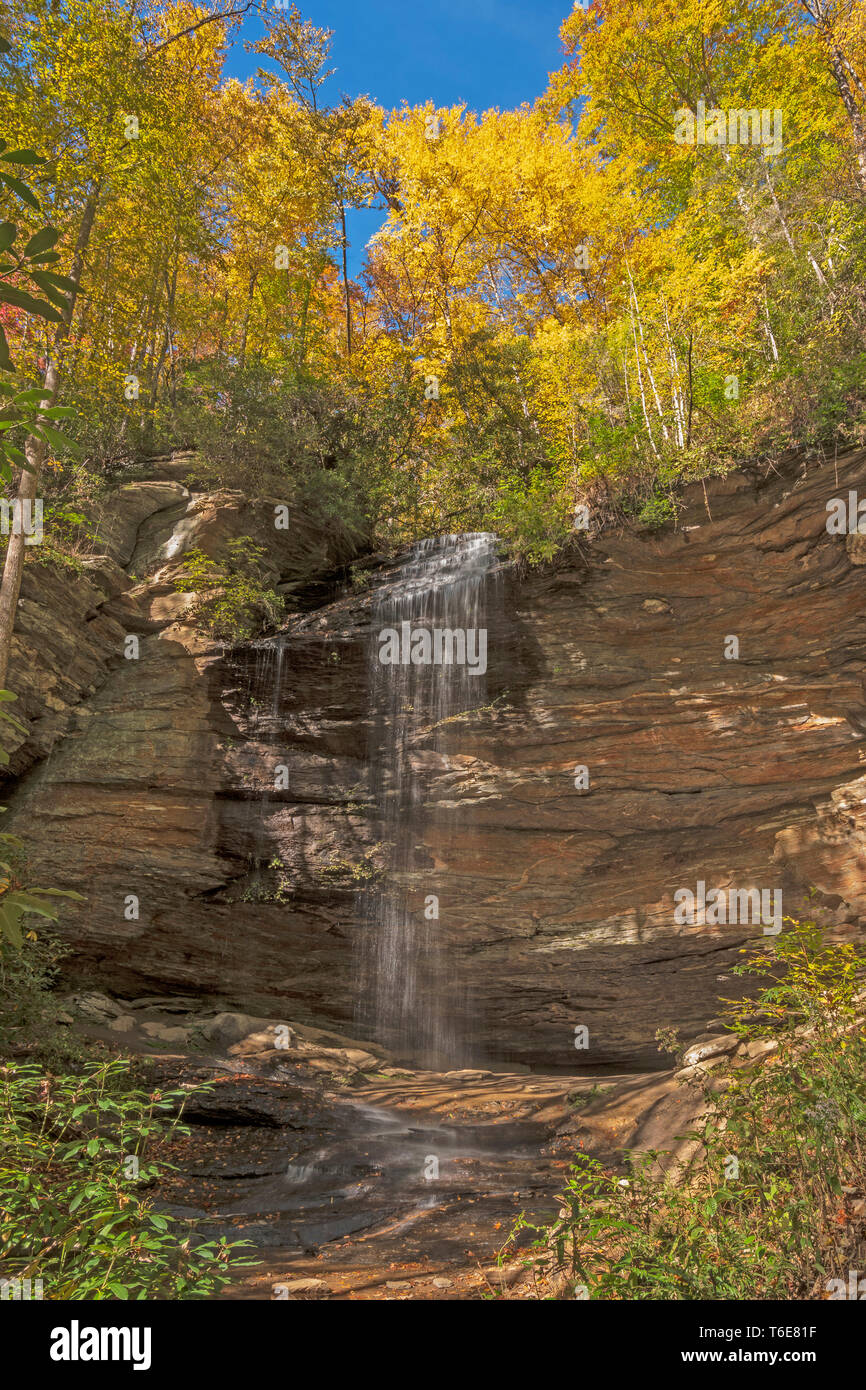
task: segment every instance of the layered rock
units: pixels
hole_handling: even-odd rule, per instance
[[[861,539],[828,534],[826,503],[854,487],[866,493],[866,455],[858,452],[827,468],[792,460],[761,475],[740,474],[693,493],[676,530],[586,538],[555,568],[523,578],[508,571],[503,615],[490,632],[487,704],[414,741],[425,809],[412,900],[438,895],[442,936],[453,978],[471,990],[480,1060],[517,1062],[550,1069],[659,1066],[655,1030],[677,1026],[685,1038],[701,1032],[719,994],[735,993],[738,950],[762,925],[677,924],[674,896],[678,889],[781,890],[785,913],[810,915],[855,931],[866,911],[863,753],[865,644]],[[205,992],[232,1007],[352,1031],[360,892],[388,867],[388,848],[368,797],[366,671],[373,592],[364,589],[290,623],[280,640],[223,653],[203,644],[183,621],[187,598],[172,591],[165,550],[191,506],[184,498],[167,534],[157,511],[140,522],[127,565],[163,566],[143,585],[118,591],[140,611],[141,659],[124,662],[112,627],[83,649],[74,730],[11,799],[17,828],[34,847],[39,879],[88,893],[88,903],[64,914],[64,930],[75,944],[72,976],[118,990]],[[216,535],[235,500],[196,502]],[[321,540],[298,532],[305,567]],[[129,630],[129,617],[107,610],[104,621]],[[587,1048],[574,1048],[580,1027],[588,1029]],[[241,535],[250,523],[240,517],[227,529]]]

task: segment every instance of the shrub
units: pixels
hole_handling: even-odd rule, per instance
[[[569,527],[564,504],[553,477],[540,468],[533,471],[527,482],[511,480],[502,486],[492,513],[492,523],[514,559],[529,564],[537,564],[551,561],[569,536]]]
[[[160,1140],[172,1133],[189,1133],[177,1115],[186,1093],[129,1089],[129,1062],[116,1059],[87,1064],[80,1075],[55,1076],[34,1062],[0,1066],[0,1276],[5,1279],[42,1279],[44,1297],[53,1300],[143,1299],[148,1298],[198,1299],[214,1295],[231,1280],[235,1266],[250,1261],[239,1256],[239,1244],[198,1240],[193,1225],[159,1213],[147,1199],[147,1190],[168,1166],[153,1153]]]
[[[183,572],[174,583],[178,592],[194,592],[199,596],[190,611],[190,616],[198,627],[218,640],[229,642],[244,640],[279,622],[284,612],[284,601],[269,584],[264,548],[247,535],[229,542],[226,559],[221,565],[199,549],[193,549],[185,554]]]
[[[700,1142],[700,1160],[687,1172],[681,1164],[659,1176],[658,1153],[636,1156],[626,1179],[585,1155],[572,1166],[558,1222],[537,1228],[534,1264],[562,1295],[607,1299],[804,1299],[822,1295],[831,1277],[847,1278],[848,1268],[864,1268],[866,1229],[862,1213],[866,1184],[866,1029],[857,995],[863,960],[852,945],[826,945],[813,924],[795,924],[790,932],[767,944],[735,970],[769,980],[755,998],[728,1004],[728,1026],[743,1040],[778,1044],[765,1058],[742,1065],[729,1060],[714,1069],[706,1091],[707,1112],[689,1138]]]

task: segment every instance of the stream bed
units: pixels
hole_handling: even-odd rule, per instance
[[[392,1071],[349,1093],[323,1086],[284,1062],[267,1077],[248,1071],[213,1071],[209,1095],[195,1097],[185,1116],[193,1132],[171,1154],[180,1167],[160,1195],[170,1214],[195,1219],[203,1236],[249,1241],[255,1261],[225,1295],[234,1298],[483,1298],[531,1277],[525,1253],[535,1234],[515,1229],[521,1217],[535,1224],[555,1218],[575,1141],[567,1123],[599,1083],[588,1077],[550,1077],[471,1071],[445,1073]],[[165,1060],[174,1083],[200,1083],[206,1070],[196,1063]]]

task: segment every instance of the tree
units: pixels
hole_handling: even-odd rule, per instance
[[[321,106],[321,90],[336,70],[328,65],[333,31],[319,28],[304,19],[294,3],[289,12],[274,21],[263,39],[246,47],[251,51],[269,57],[282,69],[303,118],[297,133],[300,153],[309,157],[326,184],[339,228],[337,239],[341,259],[346,357],[352,357],[352,305],[348,273],[347,208],[361,206],[371,200],[374,190],[363,156],[369,153],[369,124],[373,105],[364,97],[353,101],[346,96],[336,107]],[[278,81],[274,74],[260,69],[260,75],[269,88]]]

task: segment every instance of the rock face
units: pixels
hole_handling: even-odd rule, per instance
[[[678,890],[782,894],[783,911],[857,929],[866,914],[866,778],[863,761],[866,584],[858,538],[827,533],[827,501],[854,488],[866,495],[866,454],[855,453],[826,468],[800,460],[722,481],[690,498],[677,530],[587,539],[554,570],[522,579],[509,571],[502,617],[488,635],[488,704],[413,740],[425,811],[411,889],[420,912],[428,894],[439,897],[440,930],[454,980],[470,991],[479,1062],[513,1061],[549,1069],[660,1066],[655,1030],[675,1026],[686,1039],[701,1033],[718,996],[737,992],[730,970],[744,941],[763,934],[762,922],[680,921]],[[33,880],[85,891],[89,901],[64,912],[63,931],[75,944],[71,983],[134,991],[206,993],[227,1007],[352,1031],[360,892],[388,867],[388,850],[368,796],[366,675],[373,593],[364,589],[290,623],[280,640],[223,652],[202,642],[182,620],[188,596],[174,594],[166,547],[204,543],[251,531],[238,497],[185,498],[152,488],[155,511],[112,532],[114,558],[91,562],[60,605],[55,578],[28,576],[17,666],[8,679],[32,724],[15,772],[52,753],[7,796],[15,828],[33,847]],[[337,560],[324,538],[299,529],[293,561],[291,531],[274,566],[289,584],[319,546],[323,568]],[[119,639],[133,629],[142,635],[139,661],[123,661]]]

